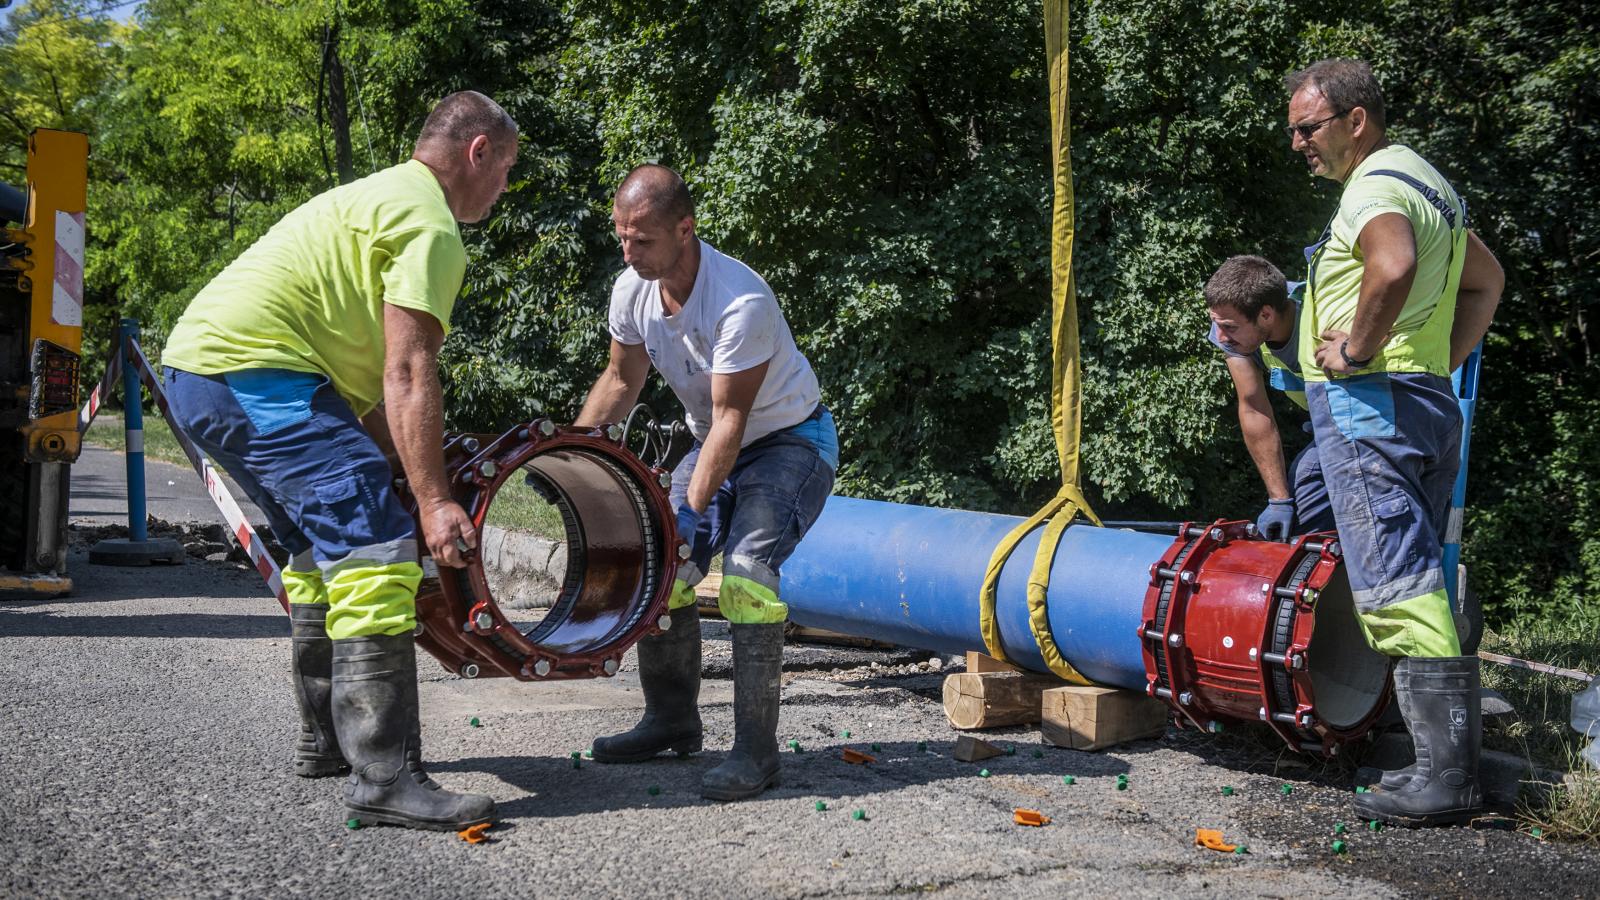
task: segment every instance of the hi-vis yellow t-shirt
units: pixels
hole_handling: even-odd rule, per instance
[[[243,369],[276,368],[325,374],[359,417],[381,402],[385,351],[382,306],[389,304],[430,313],[448,333],[450,314],[464,277],[466,258],[458,227],[435,175],[423,164],[413,160],[325,192],[289,213],[197,294],[170,334],[161,364],[197,374],[214,375]]]
[[[1358,304],[1366,264],[1357,240],[1365,226],[1382,214],[1399,213],[1408,219],[1415,243],[1416,267],[1410,293],[1388,337],[1367,371],[1424,372],[1449,377],[1449,343],[1460,276],[1466,252],[1465,207],[1457,193],[1440,173],[1408,147],[1392,145],[1369,155],[1347,179],[1325,246],[1311,259],[1299,344],[1302,375],[1307,382],[1327,380],[1313,358],[1324,330],[1350,331]],[[1382,171],[1403,173],[1432,191],[1440,206],[1413,186]]]

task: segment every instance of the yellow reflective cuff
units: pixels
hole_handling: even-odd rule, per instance
[[[1366,612],[1359,613],[1358,618],[1369,645],[1379,652],[1392,657],[1420,657],[1429,658],[1461,656],[1461,649],[1446,590],[1441,589]]]
[[[399,635],[416,629],[415,594],[423,574],[420,566],[413,561],[341,568],[327,583],[330,606],[327,622],[328,635],[335,640],[378,635]]]
[[[329,604],[329,597],[321,574],[319,570],[300,571],[286,567],[281,573],[282,583],[290,604],[325,605]]]
[[[788,606],[779,599],[776,591],[756,581],[738,575],[730,575],[725,572],[719,589],[718,606],[725,620],[733,624],[762,624],[783,623],[787,618]]]
[[[674,579],[668,605],[669,610],[673,610],[693,606],[697,603],[694,589],[684,579]]]

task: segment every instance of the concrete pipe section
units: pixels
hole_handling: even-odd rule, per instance
[[[1367,732],[1387,702],[1389,659],[1369,649],[1361,634],[1336,541],[1331,535],[1303,537],[1290,544],[1258,540],[1248,522],[1183,525],[1177,536],[1075,524],[1063,533],[1052,563],[1047,608],[1050,631],[1065,661],[1095,683],[1143,691],[1170,704],[1177,724],[1216,731],[1229,721],[1264,721],[1296,751],[1330,754]],[[986,652],[979,622],[979,596],[987,564],[997,543],[1022,520],[1015,517],[834,497],[783,570],[783,595],[796,624],[949,653]],[[1025,592],[1041,531],[1037,530],[1018,546],[999,578],[995,614],[1004,654],[1013,663],[1035,672],[1049,672],[1031,630]]]
[[[616,674],[624,653],[641,638],[668,628],[667,603],[679,560],[688,549],[677,537],[667,493],[671,474],[646,463],[623,445],[624,428],[579,429],[540,419],[498,435],[466,434],[448,436],[444,459],[454,492],[482,536],[486,525],[496,521],[530,528],[543,518],[544,528],[564,529],[565,574],[542,609],[505,609],[496,601],[481,553],[470,553],[466,569],[439,568],[438,576],[424,578],[417,595],[418,643],[463,678],[506,676],[522,680],[586,678]],[[396,486],[409,505],[415,505],[403,482]]]

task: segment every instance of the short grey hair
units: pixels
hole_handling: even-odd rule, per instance
[[[510,139],[513,145],[518,134],[517,124],[500,105],[484,94],[469,90],[453,93],[440,100],[425,120],[417,141],[418,147],[428,144],[455,146],[466,144],[481,134],[496,143]]]
[[[1291,98],[1306,87],[1313,87],[1329,102],[1335,113],[1342,114],[1359,107],[1365,110],[1369,119],[1381,131],[1385,128],[1386,120],[1382,91],[1369,64],[1361,60],[1345,58],[1331,58],[1317,61],[1288,75],[1284,83]]]

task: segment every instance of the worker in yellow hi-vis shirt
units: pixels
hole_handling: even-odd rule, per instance
[[[414,523],[391,490],[395,468],[401,466],[419,505],[423,541],[439,565],[464,566],[461,547],[477,546],[472,522],[450,495],[443,465],[442,401],[436,360],[467,265],[458,223],[482,221],[503,192],[517,155],[517,126],[497,103],[470,90],[445,97],[426,119],[411,160],[321,194],[287,215],[196,295],[171,334],[163,355],[171,412],[196,444],[232,475],[264,514],[292,558],[282,577],[291,603],[294,678],[302,719],[295,771],[310,778],[352,771],[344,792],[350,817],[413,827],[458,830],[496,817],[491,798],[442,790],[422,771],[414,642],[416,588],[422,576]]]
[[[1339,205],[1320,241],[1307,249],[1308,281],[1299,331],[1299,360],[1317,451],[1362,629],[1373,648],[1399,659],[1394,674],[1397,701],[1418,752],[1415,766],[1385,774],[1381,789],[1356,798],[1360,816],[1405,824],[1425,824],[1469,818],[1483,803],[1476,776],[1479,750],[1478,659],[1462,655],[1445,588],[1442,548],[1460,457],[1463,419],[1449,378],[1487,331],[1503,287],[1503,275],[1493,255],[1467,227],[1467,205],[1445,178],[1414,151],[1387,141],[1382,93],[1366,62],[1330,58],[1288,76],[1288,136],[1314,174],[1343,184]]]

